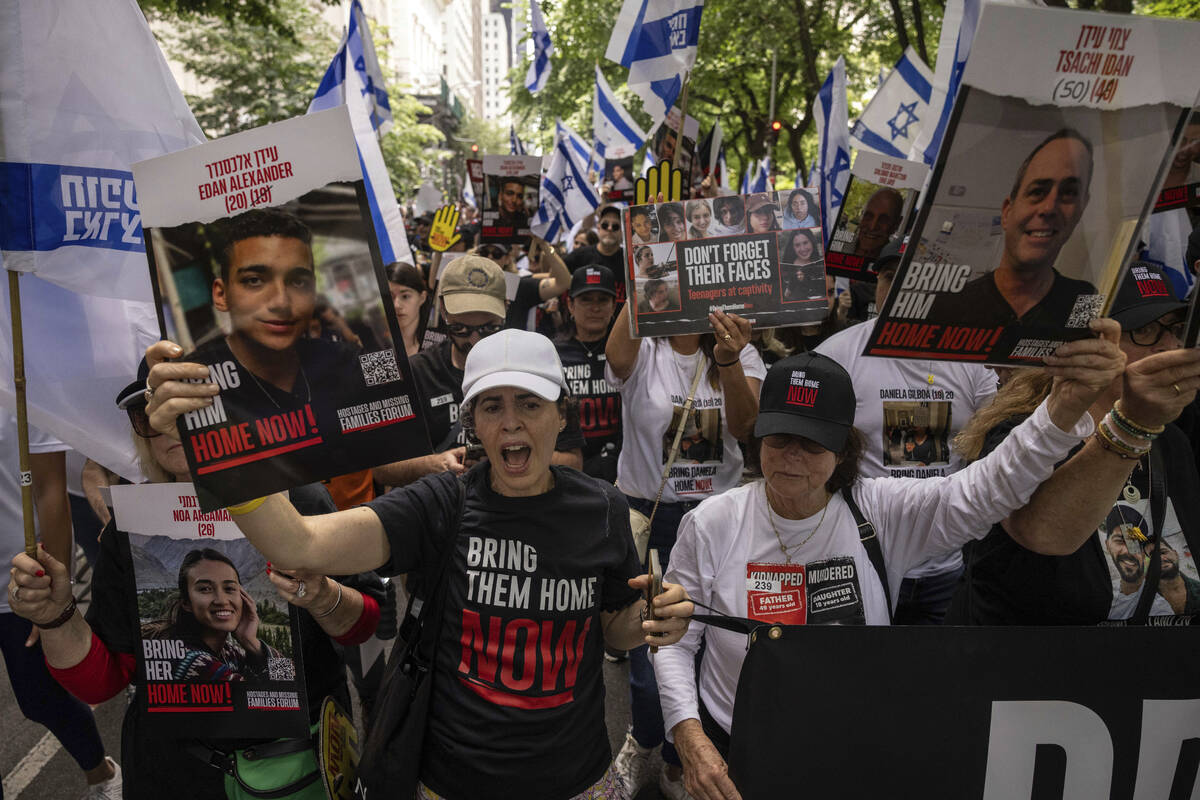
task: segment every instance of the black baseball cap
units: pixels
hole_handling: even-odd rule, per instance
[[[818,353],[810,352],[779,360],[769,370],[761,387],[759,412],[754,430],[755,436],[762,437],[774,434],[787,434],[805,437],[836,453],[842,450],[854,422],[856,400],[852,381],[846,370],[834,360]]]
[[[137,372],[137,379],[121,390],[114,401],[119,409],[126,410],[132,407],[143,406],[147,403],[144,392],[147,387],[147,382],[149,367],[145,357],[142,357]]]
[[[595,213],[595,218],[598,220],[602,219],[606,214],[614,213],[620,216],[622,211],[622,205],[615,203],[608,203],[607,202],[599,205]]]
[[[573,273],[569,293],[570,298],[574,298],[581,294],[592,291],[602,292],[616,297],[616,287],[615,278],[612,270],[602,264],[591,264],[578,269]]]
[[[1159,265],[1144,261],[1134,261],[1130,265],[1118,289],[1117,296],[1110,309],[1109,316],[1118,322],[1125,331],[1135,330],[1174,311],[1187,308],[1187,303],[1180,301],[1175,293],[1171,280]]]
[[[876,274],[886,268],[896,266],[899,262],[905,249],[905,241],[903,237],[898,237],[884,245],[871,268]]]

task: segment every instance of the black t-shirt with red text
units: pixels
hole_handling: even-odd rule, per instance
[[[612,482],[615,477],[615,464],[621,445],[621,403],[620,392],[605,381],[605,354],[607,335],[599,341],[585,343],[573,337],[555,342],[571,394],[578,402],[581,429],[585,440],[583,449],[584,473]],[[611,465],[612,478],[603,465]],[[605,447],[611,444],[612,448],[606,454]]]
[[[554,488],[535,497],[507,497],[492,491],[485,463],[465,474],[465,503],[444,585],[432,699],[420,778],[430,789],[448,798],[569,798],[601,778],[612,759],[604,719],[601,612],[616,612],[638,599],[626,581],[640,570],[628,522],[628,506],[617,490],[570,468],[552,467]],[[419,570],[448,543],[459,497],[455,479],[444,472],[392,491],[369,504],[381,520],[390,544],[390,560],[379,572],[392,575]]]

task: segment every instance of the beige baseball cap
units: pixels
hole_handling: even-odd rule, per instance
[[[500,267],[490,259],[475,255],[463,255],[446,266],[438,288],[438,294],[444,302],[447,313],[460,314],[475,312],[484,312],[503,318],[506,314],[506,298],[504,274]]]

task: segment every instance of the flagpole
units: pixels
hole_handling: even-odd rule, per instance
[[[23,516],[25,553],[35,559],[37,546],[34,522],[33,496],[26,400],[26,385],[19,283],[19,272],[8,270],[13,351],[13,368],[18,436],[20,486]]]
[[[672,159],[672,170],[678,169],[678,163],[683,147],[684,132],[686,128],[686,122],[688,106],[688,93],[691,71],[685,72],[681,95],[679,129],[677,133],[676,147]],[[690,187],[684,187],[690,191]]]

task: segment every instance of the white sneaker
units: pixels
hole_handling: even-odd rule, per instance
[[[81,800],[122,800],[123,790],[122,774],[120,766],[111,758],[106,756],[106,760],[114,769],[113,777],[101,783],[88,786],[86,792],[82,795]]]
[[[672,780],[668,777],[666,764],[665,763],[659,776],[658,784],[661,797],[665,800],[693,800],[692,796],[686,791],[681,777],[679,780]]]
[[[640,790],[649,780],[649,762],[653,748],[641,747],[634,738],[631,732],[627,732],[626,740],[613,762],[613,766],[624,782],[630,797],[636,796]]]

